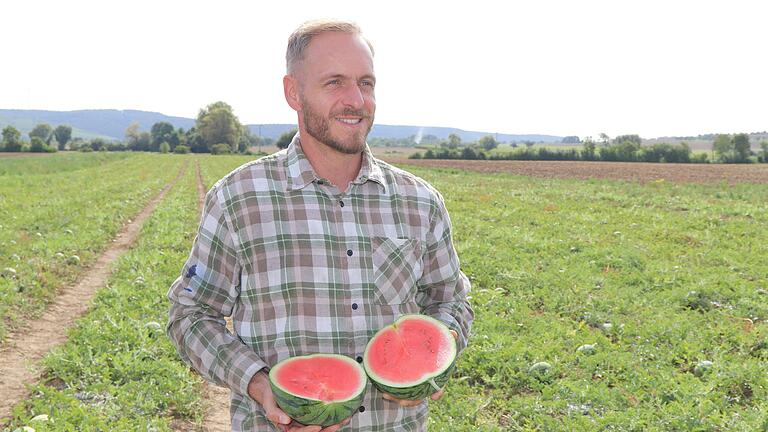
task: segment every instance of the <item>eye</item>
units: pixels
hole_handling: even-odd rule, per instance
[[[341,80],[337,78],[333,79],[332,79],[326,82],[326,86],[337,86],[341,84]]]
[[[360,83],[361,86],[366,86],[372,88],[375,86],[375,82],[371,80],[369,80],[365,79],[367,80],[362,80]]]

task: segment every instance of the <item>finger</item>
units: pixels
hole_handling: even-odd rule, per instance
[[[455,339],[458,340],[458,333],[454,330],[451,329],[450,331]]]
[[[329,426],[321,430],[320,432],[334,432],[348,424],[351,420],[351,416],[350,418],[345,419],[339,423],[334,425]]]
[[[288,429],[289,432],[320,432],[322,428],[321,426],[317,425],[306,426],[295,422],[291,424],[291,425]]]
[[[434,401],[438,400],[442,397],[444,393],[444,389],[442,389],[432,394],[430,398]]]

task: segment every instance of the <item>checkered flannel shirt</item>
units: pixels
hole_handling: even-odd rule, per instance
[[[183,359],[208,380],[231,389],[232,431],[276,430],[266,418],[260,405],[247,395],[247,386],[253,374],[289,357],[317,353],[340,353],[360,361],[367,343],[377,330],[392,323],[400,314],[425,313],[441,321],[457,332],[459,349],[465,348],[474,314],[466,299],[471,285],[461,271],[451,236],[451,225],[441,195],[423,180],[374,158],[366,145],[360,172],[344,193],[316,174],[302,151],[298,134],[286,150],[242,165],[214,185],[207,195],[199,229],[189,258],[167,294],[172,304],[167,332]],[[369,382],[363,403],[344,430],[367,431],[413,431],[426,429],[427,403],[407,409],[385,399]],[[235,334],[226,331],[224,317],[231,316]]]

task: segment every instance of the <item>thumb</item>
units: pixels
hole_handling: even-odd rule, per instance
[[[283,411],[277,406],[273,398],[265,398],[263,403],[263,407],[265,411],[266,416],[268,420],[277,425],[287,425],[291,423],[292,419]]]

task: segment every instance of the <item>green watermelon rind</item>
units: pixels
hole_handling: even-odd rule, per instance
[[[376,335],[370,340],[363,356],[363,366],[370,380],[376,388],[397,398],[403,400],[422,400],[443,388],[450,378],[453,371],[458,353],[458,348],[455,340],[449,329],[445,324],[438,320],[429,316],[420,314],[408,314],[400,317],[392,325],[382,328],[377,334],[387,328],[398,325],[400,322],[409,319],[421,319],[429,321],[434,324],[449,336],[454,343],[454,347],[453,358],[451,362],[446,368],[434,375],[428,376],[414,383],[404,383],[401,385],[395,385],[387,380],[379,378],[371,369],[368,362],[369,348],[376,337]]]
[[[293,357],[280,362],[271,369],[269,375],[272,391],[278,406],[295,421],[305,425],[319,425],[324,427],[336,424],[347,418],[351,417],[360,406],[363,401],[367,384],[367,376],[361,366],[354,360],[344,356],[332,354],[313,354],[313,355]],[[358,368],[362,378],[362,382],[358,392],[353,396],[345,400],[329,402],[311,398],[307,398],[294,395],[280,387],[274,378],[281,365],[294,359],[316,357],[317,356],[339,358]]]

